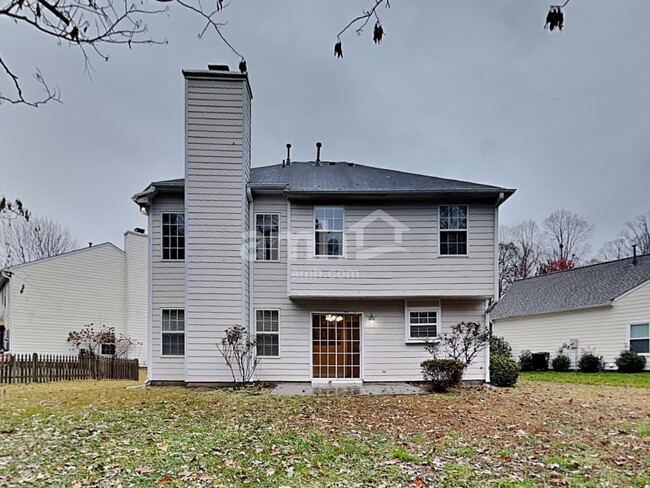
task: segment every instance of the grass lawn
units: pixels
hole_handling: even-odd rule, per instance
[[[422,488],[426,486],[642,486],[650,484],[650,404],[648,390],[522,381],[516,389],[466,389],[447,395],[387,397],[272,397],[266,392],[256,394],[174,388],[125,389],[136,383],[103,381],[2,386],[0,409],[0,486],[54,486],[58,487],[151,486],[406,486]]]
[[[625,386],[650,389],[650,372],[646,372],[634,374],[630,374],[614,372],[591,373],[573,372],[560,372],[549,371],[545,372],[531,372],[521,373],[521,378],[526,380],[539,381],[547,381],[561,383],[574,383],[594,385]]]

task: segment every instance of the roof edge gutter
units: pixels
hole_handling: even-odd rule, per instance
[[[543,312],[537,312],[524,315],[515,315],[500,317],[492,317],[492,321],[497,321],[511,319],[534,317],[544,315],[550,315],[554,314],[586,310],[598,308],[611,307],[614,305],[614,300],[611,300],[605,303],[574,308],[557,310],[553,311]]]

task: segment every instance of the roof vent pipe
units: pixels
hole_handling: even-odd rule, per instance
[[[286,164],[287,166],[291,165],[290,152],[291,148],[291,144],[289,143],[286,144],[287,151]]]
[[[637,265],[638,260],[637,259],[637,244],[633,244],[632,246],[633,250],[633,265]]]
[[[322,145],[322,143],[318,142],[316,144],[317,151],[315,163],[316,166],[320,166],[320,161],[321,163],[320,156]]]

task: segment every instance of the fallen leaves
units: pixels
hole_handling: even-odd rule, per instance
[[[263,394],[254,397],[212,390],[164,389],[125,390],[112,383],[63,386],[61,393],[44,385],[10,388],[11,393],[0,400],[0,408],[9,414],[0,421],[0,430],[13,432],[0,437],[0,452],[13,453],[0,458],[0,484],[68,486],[83,488],[88,486],[189,485],[313,486],[325,485],[405,487],[499,485],[503,479],[504,484],[546,486],[601,485],[624,486],[649,484],[647,479],[634,478],[650,470],[646,456],[650,441],[646,434],[650,409],[643,390],[618,394],[611,388],[524,383],[507,391],[474,388],[444,396],[398,397],[331,397],[277,398]],[[74,396],[66,396],[65,388],[74,388]]]

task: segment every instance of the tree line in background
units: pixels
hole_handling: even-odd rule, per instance
[[[638,255],[650,253],[650,211],[624,223],[621,230],[616,238],[605,243],[596,255],[592,257],[590,242],[594,226],[574,212],[563,209],[554,211],[540,223],[534,220],[529,219],[512,226],[502,226],[500,230],[498,255],[499,277],[499,292],[501,297],[514,281],[534,276],[567,270],[579,266],[620,259],[631,256],[635,245]]]
[[[78,243],[68,228],[62,225],[58,221],[45,217],[33,216],[30,211],[25,208],[20,200],[10,201],[4,197],[0,197],[0,268],[50,257],[79,248]]]

